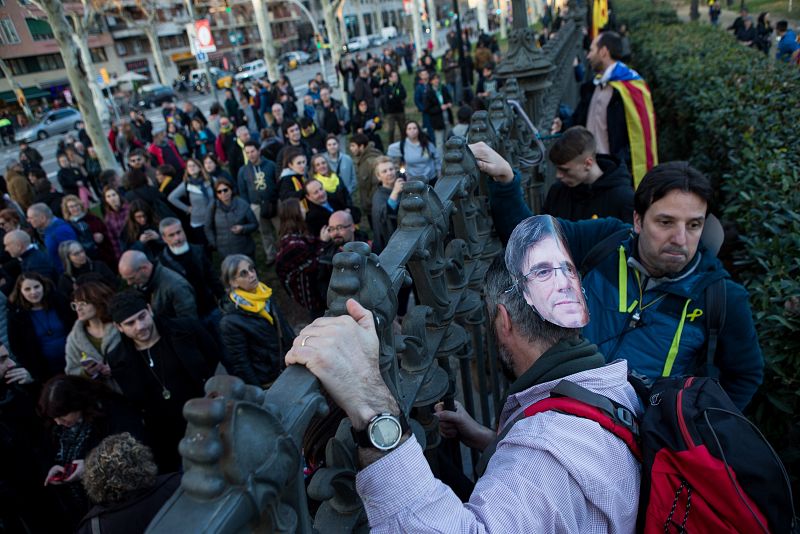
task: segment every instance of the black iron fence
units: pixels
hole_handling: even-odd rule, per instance
[[[352,297],[373,312],[380,341],[380,367],[384,380],[397,399],[434,471],[438,472],[436,448],[443,445],[468,474],[478,458],[473,450],[468,461],[460,461],[462,448],[456,443],[442,443],[432,407],[441,400],[450,408],[456,396],[480,422],[491,427],[501,404],[503,383],[487,333],[482,287],[486,268],[503,247],[493,234],[486,182],[463,138],[447,140],[442,173],[434,189],[420,182],[407,182],[401,197],[397,230],[379,257],[363,242],[348,243],[334,259],[334,270],[328,293],[329,315],[344,314],[346,300]],[[347,419],[331,408],[314,376],[303,367],[291,366],[266,392],[231,376],[216,376],[206,384],[206,397],[188,402],[183,410],[189,426],[179,448],[186,468],[180,488],[152,522],[147,532],[348,532],[368,530],[367,520],[355,488],[357,458]],[[553,40],[536,49],[531,29],[513,30],[507,59],[497,70],[508,79],[502,93],[491,97],[488,110],[473,114],[468,142],[484,141],[510,161],[521,173],[531,206],[537,211],[548,176],[543,172],[544,146],[537,138],[537,129],[548,130],[560,102],[573,100],[576,93],[572,62],[580,48],[582,20],[577,8]],[[334,436],[317,433],[315,440],[326,439],[324,466],[305,481],[302,446],[309,426],[327,427],[336,432]],[[399,292],[414,280],[416,303],[404,317],[400,334],[394,332]]]

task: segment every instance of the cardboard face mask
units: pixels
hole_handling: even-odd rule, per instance
[[[550,215],[532,216],[521,222],[512,233],[506,248],[505,260],[507,268],[517,282],[513,290],[521,291],[527,303],[546,321],[565,328],[581,328],[588,323],[589,315],[581,285],[580,276],[574,263],[558,222]]]

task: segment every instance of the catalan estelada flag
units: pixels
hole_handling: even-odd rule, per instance
[[[608,22],[608,0],[593,0],[592,12],[591,37],[593,39],[598,35],[600,31]]]
[[[606,80],[601,78],[600,83],[609,83],[620,95],[623,101],[628,137],[630,146],[632,167],[631,172],[634,179],[634,187],[637,188],[645,174],[658,163],[656,121],[650,90],[646,83],[637,72],[619,61]]]

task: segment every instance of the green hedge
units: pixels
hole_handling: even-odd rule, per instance
[[[724,30],[696,23],[681,24],[664,4],[626,0],[614,2],[618,20],[629,23],[634,66],[651,85],[658,123],[660,161],[687,159],[710,176],[717,186],[724,218],[735,226],[741,239],[735,244],[733,272],[749,291],[755,322],[766,361],[765,380],[749,412],[780,453],[791,473],[800,476],[800,137],[796,132],[800,122],[800,74],[797,69],[780,63],[772,65],[764,54],[741,46]]]

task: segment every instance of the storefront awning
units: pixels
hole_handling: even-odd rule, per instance
[[[46,98],[50,96],[50,93],[37,87],[23,88],[23,92],[27,100],[41,98]],[[12,91],[4,91],[0,93],[0,101],[10,104],[17,102],[16,94]]]

